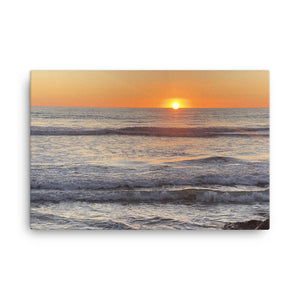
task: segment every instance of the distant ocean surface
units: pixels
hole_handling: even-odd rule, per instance
[[[31,107],[31,228],[38,229],[222,229],[226,222],[246,221],[251,219],[264,220],[269,216],[269,109],[182,109],[176,110],[163,108],[83,108]]]

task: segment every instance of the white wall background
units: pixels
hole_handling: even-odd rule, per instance
[[[87,1],[15,1],[0,2],[0,55],[1,147],[0,274],[1,278],[0,299],[6,299],[226,299],[299,299],[299,200],[299,92],[300,84],[299,75],[300,59],[299,34],[300,22],[298,1],[232,1],[188,1],[163,0]],[[267,232],[35,232],[29,230],[29,71],[33,69],[270,69],[271,79],[271,230]]]

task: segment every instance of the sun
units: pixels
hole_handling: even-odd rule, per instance
[[[175,101],[172,105],[173,109],[177,110],[179,108],[179,104],[176,102]]]

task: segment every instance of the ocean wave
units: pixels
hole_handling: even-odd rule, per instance
[[[92,136],[115,135],[140,136],[172,137],[210,137],[229,136],[233,137],[250,136],[262,136],[264,137],[269,136],[269,127],[263,127],[256,128],[252,127],[189,127],[185,128],[177,127],[135,127],[113,128],[85,129],[80,129],[61,127],[47,127],[31,126],[31,135],[61,136]]]
[[[103,219],[84,217],[86,218],[66,217],[50,213],[42,212],[33,209],[30,214],[31,218],[31,228],[34,229],[91,229],[116,230],[124,230],[145,229],[149,229],[154,227],[157,229],[194,229],[207,228],[208,226],[204,224],[198,224],[195,222],[189,222],[168,217],[157,216],[151,217],[147,217],[142,215],[138,215],[134,217],[128,217],[126,222],[109,219]]]
[[[98,229],[129,230],[134,228],[124,223],[119,221],[109,220],[98,220],[86,218],[82,218],[68,217],[61,216],[49,213],[42,213],[35,211],[31,211],[30,217],[31,221],[31,226],[34,230],[35,228],[44,229]]]
[[[186,158],[181,160],[177,160],[172,163],[181,164],[190,164],[195,165],[200,164],[219,163],[240,163],[247,164],[252,163],[244,159],[237,158],[224,156],[208,156],[210,157],[194,158]]]
[[[197,224],[195,221],[194,223],[185,221],[179,219],[179,220],[173,218],[167,217],[158,216],[145,218],[146,217],[142,217],[136,216],[138,217],[132,217],[128,218],[128,221],[135,227],[140,228],[141,225],[144,228],[150,227],[151,228],[156,226],[160,226],[160,229],[197,229],[204,228],[207,227],[203,224]]]
[[[131,190],[133,191],[123,190],[96,191],[90,192],[75,191],[31,190],[31,199],[32,203],[37,203],[69,201],[97,202],[101,203],[112,202],[120,202],[130,204],[144,202],[153,204],[156,203],[179,203],[183,204],[206,203],[243,203],[264,202],[269,201],[269,189],[253,190],[245,190],[247,191],[237,190],[225,191],[209,189],[201,189],[192,188],[188,189],[168,190]]]
[[[154,179],[154,178],[146,180],[136,178],[134,179],[124,179],[121,181],[117,179],[103,180],[90,180],[78,179],[70,181],[50,181],[49,179],[46,181],[36,181],[32,179],[31,184],[31,189],[42,189],[49,190],[53,189],[58,190],[87,190],[85,191],[94,190],[119,189],[127,189],[129,190],[139,188],[152,188],[182,186],[235,186],[239,185],[250,186],[267,187],[269,184],[269,178],[268,174],[250,175],[243,176],[235,175],[228,176],[220,174],[207,174],[203,175],[200,175],[186,179],[178,177],[172,178],[160,178]]]

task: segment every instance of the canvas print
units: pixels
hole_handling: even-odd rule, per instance
[[[30,225],[32,229],[50,230],[54,229],[157,230],[252,230],[269,229],[269,71],[112,71],[31,71],[30,182]]]

